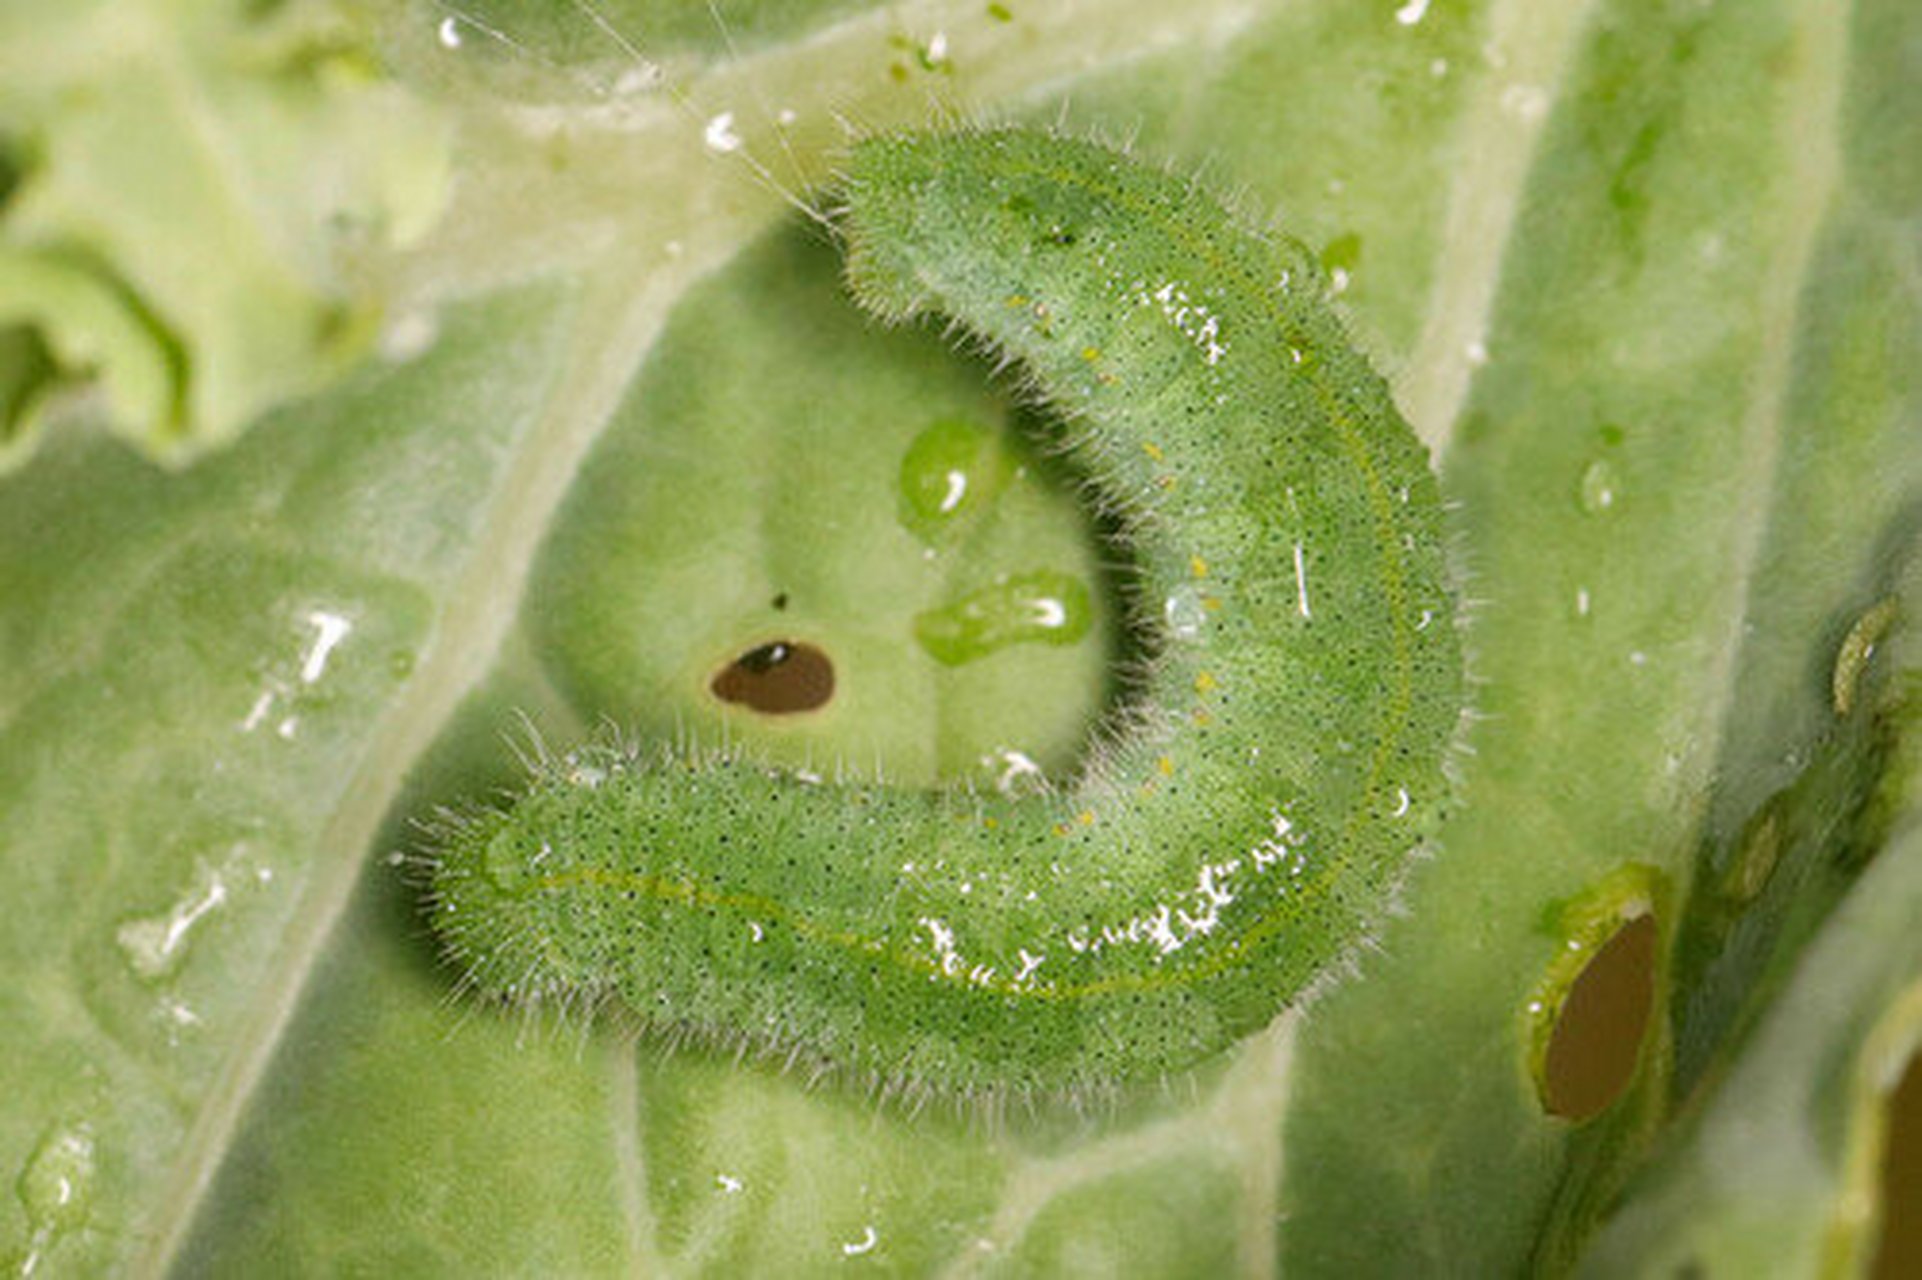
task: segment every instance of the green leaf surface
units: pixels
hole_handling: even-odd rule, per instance
[[[53,326],[27,328],[0,297],[0,451],[28,418],[60,423],[0,485],[0,963],[4,963],[0,1255],[33,1275],[1222,1274],[1637,1274],[1692,1258],[1710,1275],[1808,1274],[1868,1257],[1884,1084],[1912,1048],[1916,891],[1913,588],[1922,502],[1922,18],[1909,0],[1198,3],[726,4],[630,4],[367,5],[351,29],[403,121],[435,121],[445,150],[388,175],[390,193],[446,163],[445,210],[374,272],[385,328],[345,366],[259,365],[222,412],[239,443],[167,473],[117,441]],[[828,238],[794,207],[830,173],[844,126],[908,128],[960,118],[1031,119],[1125,139],[1318,247],[1358,340],[1384,367],[1452,493],[1478,695],[1440,852],[1411,871],[1397,915],[1332,990],[1206,1069],[1125,1101],[1007,1115],[874,1102],[766,1064],[669,1049],[561,1014],[532,1019],[462,1000],[417,906],[419,823],[513,787],[531,738],[562,751],[602,730],[740,743],[795,766],[994,785],[1024,758],[1070,769],[1132,650],[1114,622],[1120,548],[1041,449],[1019,384],[928,330],[875,330],[840,295]],[[166,147],[213,139],[107,78],[97,114],[55,93],[97,6],[1,22],[0,93],[0,279],[54,174],[128,178],[126,111]],[[1610,928],[1651,911],[1659,932],[1654,1023],[1625,1097],[1582,1123],[1545,1114],[1537,1072],[1555,1001]],[[915,642],[916,621],[1006,577],[1043,569],[1087,584],[1092,626],[1080,645],[1016,644],[949,666]],[[765,719],[709,693],[732,659],[801,628],[833,657],[848,694],[822,715]],[[917,517],[905,464],[922,440],[975,451],[990,496],[951,526]],[[308,101],[252,140],[375,174],[393,144]],[[247,284],[241,237],[231,295],[196,333],[276,340],[285,295]],[[282,189],[250,228],[294,264],[325,200]],[[113,211],[132,264],[166,252],[146,202]],[[132,376],[154,349],[136,328],[99,376]],[[178,6],[222,49],[221,7]],[[60,292],[66,318],[126,296]],[[37,143],[94,136],[61,167]],[[186,84],[218,89],[231,68],[193,65]]]

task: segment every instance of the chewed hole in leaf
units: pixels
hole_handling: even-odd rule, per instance
[[[812,711],[826,705],[834,696],[835,678],[833,663],[824,651],[806,642],[778,640],[749,649],[728,663],[710,680],[710,691],[719,699],[767,715],[783,715]]]
[[[1654,916],[1645,914],[1623,924],[1593,955],[1568,990],[1557,1015],[1549,1042],[1541,1084],[1545,1109],[1552,1114],[1576,1121],[1588,1119],[1607,1109],[1625,1091],[1633,1077],[1652,1009],[1658,933]]]
[[[1876,1280],[1885,1280],[1922,1275],[1922,1163],[1922,1051],[1911,1057],[1899,1083],[1889,1098],[1886,1141],[1880,1178],[1882,1213],[1881,1234],[1871,1275]]]
[[[1576,1123],[1593,1118],[1614,1104],[1635,1079],[1654,1011],[1658,969],[1662,952],[1660,923],[1667,898],[1666,877],[1650,866],[1627,863],[1576,896],[1557,905],[1550,919],[1558,947],[1527,1002],[1529,1066],[1544,1112]]]

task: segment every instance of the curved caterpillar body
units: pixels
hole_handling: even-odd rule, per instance
[[[1444,759],[1464,705],[1462,666],[1436,480],[1382,380],[1349,343],[1304,249],[1251,232],[1193,186],[1096,145],[1024,130],[875,138],[854,147],[839,220],[854,297],[889,321],[935,311],[1020,361],[1071,428],[1070,454],[1132,532],[1137,618],[1154,661],[1120,729],[1071,786],[1028,798],[820,783],[738,760],[605,752],[544,768],[516,807],[461,822],[436,854],[433,915],[450,953],[479,989],[518,1001],[622,1002],[663,1032],[773,1051],[867,1084],[964,1095],[1067,1095],[1185,1068],[1262,1026],[1364,937],[1445,803]]]

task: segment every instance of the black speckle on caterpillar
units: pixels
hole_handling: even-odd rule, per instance
[[[837,220],[853,297],[885,321],[940,314],[1019,363],[1070,426],[1067,447],[1100,505],[1120,517],[1139,570],[1134,612],[1152,667],[1109,740],[1070,784],[1021,797],[827,782],[734,757],[600,747],[543,764],[518,803],[456,822],[433,852],[431,913],[449,954],[473,988],[513,1002],[618,1003],[656,1032],[802,1060],[852,1084],[966,1097],[1082,1095],[1192,1067],[1273,1019],[1366,937],[1447,803],[1446,757],[1466,701],[1437,482],[1382,380],[1348,341],[1301,246],[1247,229],[1199,188],[1095,144],[1032,131],[999,129],[870,138],[852,147]]]

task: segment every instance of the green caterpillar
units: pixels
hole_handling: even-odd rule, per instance
[[[945,315],[1020,363],[1067,424],[1068,450],[1102,504],[1122,517],[1139,572],[1132,606],[1152,667],[1077,780],[1037,797],[825,783],[736,758],[601,748],[544,765],[515,806],[456,822],[433,855],[431,912],[449,954],[474,988],[513,1002],[620,1003],[661,1034],[777,1054],[860,1085],[969,1097],[1078,1095],[1189,1068],[1265,1024],[1363,940],[1447,802],[1444,762],[1466,701],[1438,489],[1422,447],[1324,299],[1320,273],[1299,243],[1250,231],[1195,186],[1092,143],[1009,129],[872,138],[853,147],[837,216],[852,294],[883,321]]]

